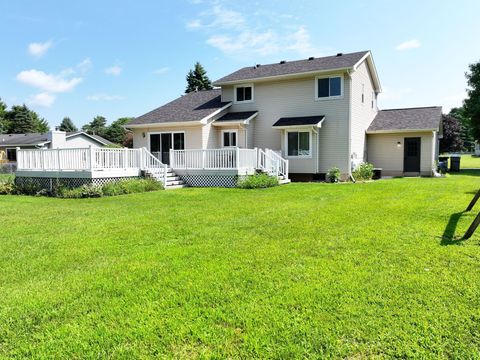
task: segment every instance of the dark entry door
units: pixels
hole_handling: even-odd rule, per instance
[[[161,162],[165,164],[169,164],[169,152],[172,147],[172,133],[162,133],[161,136]]]
[[[405,146],[404,147],[404,172],[420,172],[420,164],[421,142],[421,138],[416,137],[414,138],[405,138],[404,141]]]

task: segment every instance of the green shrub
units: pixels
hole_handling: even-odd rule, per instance
[[[116,182],[109,183],[103,186],[102,190],[105,196],[111,196],[127,194],[136,193],[155,191],[163,189],[163,184],[159,182],[154,179],[132,179],[130,180],[124,180]]]
[[[341,174],[339,168],[337,167],[333,167],[329,169],[326,176],[328,182],[335,183],[339,182]]]
[[[238,181],[237,186],[238,188],[247,189],[266,188],[276,186],[278,185],[278,177],[270,176],[264,173],[258,173],[260,174],[250,175],[243,178]]]
[[[368,163],[361,163],[352,173],[352,175],[356,181],[364,181],[371,180],[373,176],[373,171],[374,167],[372,164]]]
[[[15,186],[17,195],[18,194],[25,195],[35,195],[39,194],[42,190],[41,186],[32,179],[30,178],[24,178],[21,184],[18,184]]]
[[[102,186],[93,184],[86,184],[79,187],[70,189],[64,188],[59,189],[57,196],[64,198],[97,198],[103,196]]]
[[[15,194],[16,192],[16,187],[13,181],[11,180],[4,182],[0,182],[0,195],[8,195]]]

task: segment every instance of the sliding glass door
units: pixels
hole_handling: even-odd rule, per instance
[[[179,150],[184,150],[184,132],[166,132],[164,133],[154,133],[150,134],[150,152],[165,164],[170,164],[169,153],[170,149]]]

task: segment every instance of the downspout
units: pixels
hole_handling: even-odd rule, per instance
[[[347,70],[349,85],[348,98],[349,96],[348,103],[348,158],[347,163],[348,173],[348,177],[354,182],[356,181],[355,180],[352,174],[351,167],[351,144],[352,140],[351,123],[352,118],[351,114],[352,104],[352,82],[351,71]]]

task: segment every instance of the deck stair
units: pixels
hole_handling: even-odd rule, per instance
[[[146,178],[150,178],[154,179],[163,183],[166,178],[166,182],[164,185],[166,190],[168,190],[186,187],[187,186],[183,180],[173,172],[173,169],[168,167],[166,177],[164,177],[163,171],[159,172],[151,169],[144,169],[144,175]]]

